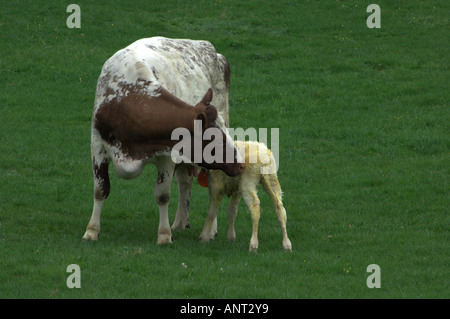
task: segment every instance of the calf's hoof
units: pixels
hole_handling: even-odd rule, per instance
[[[227,236],[227,240],[230,242],[235,242],[236,238],[236,234],[235,234],[234,230],[232,231],[228,231]]]
[[[290,241],[291,240],[285,240],[287,241],[283,241],[283,249],[286,251],[292,251],[292,245]]]
[[[258,243],[250,243],[249,252],[257,252],[258,248]]]
[[[96,241],[98,240],[99,232],[95,230],[91,230],[87,229],[83,237],[82,236],[82,240],[86,242],[87,241],[91,240],[92,241]]]

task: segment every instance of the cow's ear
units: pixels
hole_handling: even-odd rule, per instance
[[[210,87],[207,92],[200,102],[199,104],[202,104],[208,106],[212,100],[213,94],[212,90]]]

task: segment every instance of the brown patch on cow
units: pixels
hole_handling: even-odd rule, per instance
[[[138,78],[136,82],[137,83],[127,83],[123,81],[117,82],[118,87],[119,85],[120,91],[115,93],[120,95],[117,97],[121,97],[130,94],[136,94],[147,95],[147,86],[149,86],[153,82],[142,78]]]
[[[106,99],[111,95],[115,95],[116,92],[110,87],[107,87],[104,94],[103,95],[105,98]]]
[[[171,237],[171,240],[173,240],[172,236],[171,236],[171,232],[170,228],[161,228],[163,229],[159,229],[158,232],[158,236],[163,235],[170,235]]]
[[[179,40],[175,41],[163,41],[163,45],[167,46],[168,47],[172,48],[180,52],[182,52],[185,50],[186,46],[186,41],[184,40]]]
[[[152,67],[152,72],[156,79],[157,80],[159,80],[158,73],[154,67]]]
[[[140,78],[138,78],[136,83],[142,88],[147,88],[145,87],[149,85],[153,82],[151,81]]]
[[[156,197],[156,201],[159,206],[164,205],[168,203],[170,199],[170,195],[168,193],[164,193]]]
[[[109,71],[102,70],[105,72],[103,73],[102,73],[98,81],[98,87],[108,87],[108,86],[111,81],[111,75]]]
[[[154,45],[146,44],[144,45],[149,49],[154,50],[152,51],[157,51],[157,49]]]
[[[114,99],[101,105],[95,115],[94,125],[104,140],[111,145],[115,145],[119,142],[124,153],[135,159],[149,158],[159,151],[175,145],[179,141],[171,139],[172,131],[177,128],[187,128],[193,135],[194,121],[200,114],[204,114],[210,124],[214,127],[217,113],[213,105],[206,110],[206,105],[191,106],[177,98],[165,89],[161,87],[160,96],[156,97],[149,96],[143,88],[151,81],[140,80],[136,85],[119,83],[123,96]]]
[[[95,188],[94,191],[94,198],[98,200],[102,200],[106,198],[103,196],[103,192],[101,188]]]
[[[165,179],[165,173],[168,173],[166,172],[160,172],[158,173],[157,184],[161,184],[164,183]]]

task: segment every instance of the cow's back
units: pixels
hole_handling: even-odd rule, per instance
[[[171,39],[160,37],[152,37],[139,40],[119,51],[106,61],[98,81],[94,113],[103,104],[115,98],[119,98],[130,93],[130,86],[152,96],[158,96],[158,91],[161,86],[180,99],[191,105],[197,104],[209,88],[213,88],[213,99],[211,104],[215,105],[226,125],[228,126],[228,105],[229,65],[225,58],[217,53],[213,45],[206,41],[199,41],[179,39]]]

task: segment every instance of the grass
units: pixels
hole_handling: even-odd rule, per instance
[[[81,1],[81,29],[67,29],[67,1],[11,1],[0,4],[0,34],[1,40],[0,75],[0,298],[449,298],[449,174],[450,155],[448,4],[442,1],[377,1],[381,9],[381,29],[366,28],[366,1],[167,1],[161,2]],[[293,253],[282,252],[281,233],[269,198],[261,192],[262,214],[259,233],[260,247],[257,254],[248,253],[251,226],[250,215],[242,202],[236,223],[237,241],[232,244],[226,242],[225,200],[219,218],[219,237],[205,246],[198,241],[208,206],[208,191],[195,184],[191,204],[191,229],[174,235],[173,245],[156,246],[158,211],[152,195],[157,170],[149,165],[139,179],[124,182],[111,173],[112,190],[102,214],[102,230],[98,243],[80,242],[92,210],[92,177],[89,148],[91,115],[97,78],[106,59],[135,40],[156,35],[178,38],[207,39],[231,62],[230,115],[231,127],[280,127],[280,178],[288,220],[288,233],[293,245]],[[66,288],[67,266],[74,263],[81,266],[81,289]],[[366,288],[367,266],[374,263],[381,267],[381,289]],[[177,191],[173,184],[170,219],[174,219]]]

